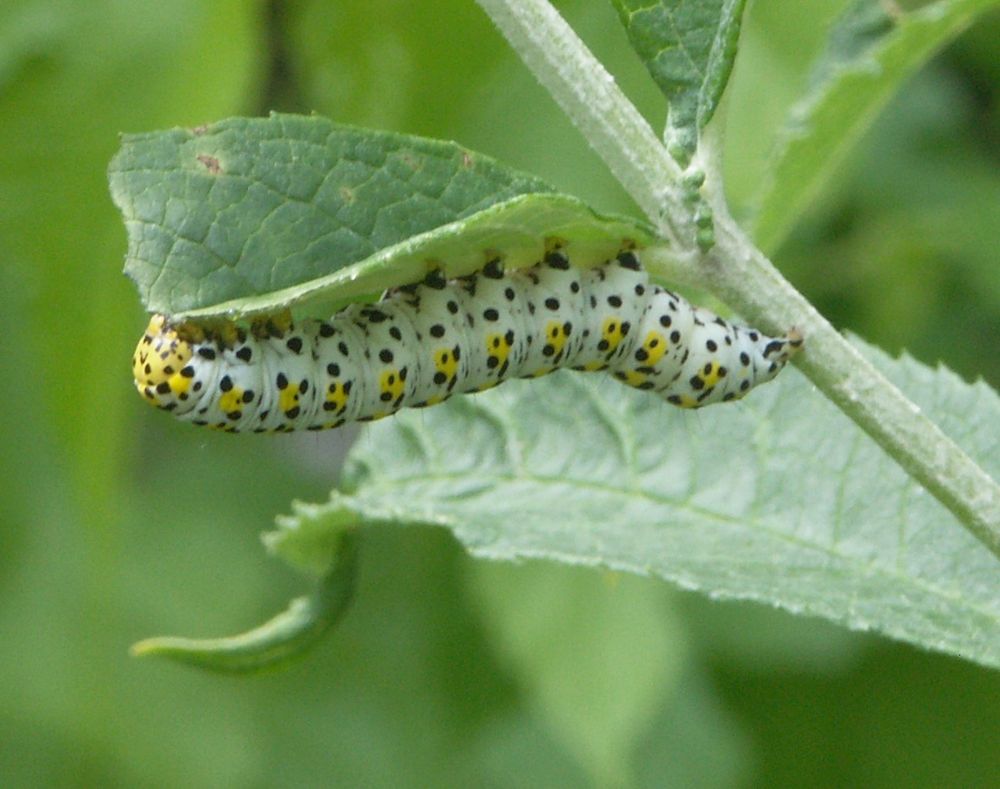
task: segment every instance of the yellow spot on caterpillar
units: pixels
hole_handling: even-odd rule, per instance
[[[244,390],[234,386],[228,391],[222,393],[219,399],[219,406],[222,412],[227,414],[240,411],[242,407]],[[281,395],[284,396],[284,391]]]
[[[721,365],[717,361],[713,361],[706,364],[702,370],[700,376],[704,382],[706,389],[716,386],[724,375]]]
[[[624,336],[622,329],[622,321],[616,316],[606,318],[603,322],[601,333],[602,340],[606,343],[606,347],[602,347],[602,350],[610,353],[617,349]]]
[[[394,402],[404,394],[404,382],[401,378],[398,370],[390,368],[383,371],[380,376],[380,390],[383,402]]]
[[[486,350],[492,369],[496,369],[500,368],[507,362],[511,348],[511,344],[505,335],[497,333],[486,334],[485,341]],[[495,363],[491,359],[496,359]]]
[[[644,341],[642,347],[646,352],[646,357],[643,362],[644,366],[654,366],[660,361],[667,351],[668,343],[667,339],[660,333],[656,331],[650,331]]]
[[[287,386],[285,389],[281,390],[279,397],[279,406],[282,411],[286,413],[296,406],[298,402],[298,387]]]
[[[326,402],[334,404],[333,412],[339,413],[346,408],[349,398],[349,394],[342,382],[337,381],[329,385],[326,397]]]
[[[554,350],[554,355],[559,355],[564,349],[568,335],[563,324],[552,321],[547,324],[546,329],[546,334],[547,346],[551,346]]]
[[[624,374],[624,380],[629,386],[638,387],[648,379],[648,375],[634,370],[627,370]]]
[[[458,367],[458,361],[450,349],[444,348],[434,350],[434,363],[436,371],[445,377],[445,384],[457,375]]]

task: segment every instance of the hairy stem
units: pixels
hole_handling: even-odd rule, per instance
[[[613,78],[551,5],[545,0],[477,0],[541,83],[546,88],[637,203],[653,221],[666,239],[677,243],[678,229],[685,227],[690,210],[682,204],[677,184],[681,171],[676,162],[665,154],[662,144],[639,112],[618,87]],[[673,206],[673,212],[663,212],[667,206]]]
[[[913,477],[923,485],[996,555],[1000,557],[1000,486],[931,421],[863,356],[786,281],[729,216],[716,211],[716,245],[703,264],[704,281],[712,292],[739,312],[759,322],[764,330],[781,331],[795,325],[807,339],[806,349],[797,360],[797,367],[826,395]]]
[[[703,141],[703,162],[710,178],[705,188],[715,216],[716,245],[706,255],[699,255],[683,225],[691,220],[678,185],[679,168],[644,120],[596,59],[546,0],[477,0],[542,84],[547,88],[627,190],[666,237],[670,248],[648,251],[643,257],[653,276],[679,278],[708,289],[762,329],[777,333],[795,325],[808,340],[796,363],[811,381],[1000,558],[1000,486],[846,341],[774,267],[730,216],[711,154],[712,140]]]

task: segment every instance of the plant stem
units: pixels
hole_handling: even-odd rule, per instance
[[[618,87],[614,79],[583,43],[556,10],[545,0],[477,0],[544,87],[549,91],[560,106],[665,238],[676,244],[688,225],[685,220],[690,212],[682,203],[677,186],[681,171],[676,162],[666,154],[658,138],[643,117]],[[667,205],[678,209],[669,214],[662,211]]]
[[[795,325],[807,339],[805,351],[795,360],[798,368],[832,401],[951,512],[999,558],[1000,554],[1000,487],[931,420],[856,349],[797,291],[788,283],[727,213],[716,210],[716,247],[709,253],[702,268],[707,288],[740,313],[749,316],[765,330],[779,332]]]
[[[990,477],[830,325],[761,253],[729,214],[711,155],[702,160],[709,177],[705,192],[713,204],[716,244],[706,255],[699,255],[691,242],[692,234],[684,229],[691,217],[678,187],[679,167],[598,61],[546,0],[478,0],[522,59],[570,117],[633,198],[667,238],[671,248],[647,250],[643,258],[652,275],[676,277],[708,289],[765,331],[779,333],[795,325],[807,339],[806,349],[795,362],[813,383],[1000,558],[1000,486]],[[710,155],[713,139],[703,141]]]

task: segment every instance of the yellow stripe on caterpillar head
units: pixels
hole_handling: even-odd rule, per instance
[[[193,355],[192,343],[182,337],[176,329],[170,326],[163,315],[154,315],[136,348],[133,358],[133,375],[136,388],[147,401],[161,408],[171,410],[176,407],[178,400],[187,400],[194,369],[188,364]]]

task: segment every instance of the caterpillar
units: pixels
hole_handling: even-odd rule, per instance
[[[335,428],[347,422],[379,419],[404,408],[430,406],[457,394],[487,390],[509,378],[542,376],[562,367],[590,371],[605,370],[629,386],[647,390],[680,407],[691,408],[742,398],[752,387],[772,379],[803,342],[795,329],[778,339],[729,322],[650,282],[635,250],[625,249],[615,257],[591,268],[572,266],[564,250],[555,246],[534,266],[507,271],[497,257],[473,275],[448,280],[440,269],[432,270],[423,281],[393,288],[375,303],[349,305],[328,320],[292,321],[290,314],[254,322],[248,330],[231,323],[212,330],[189,323],[173,324],[163,315],[154,315],[133,354],[135,387],[148,402],[187,421],[227,431],[281,432]]]

